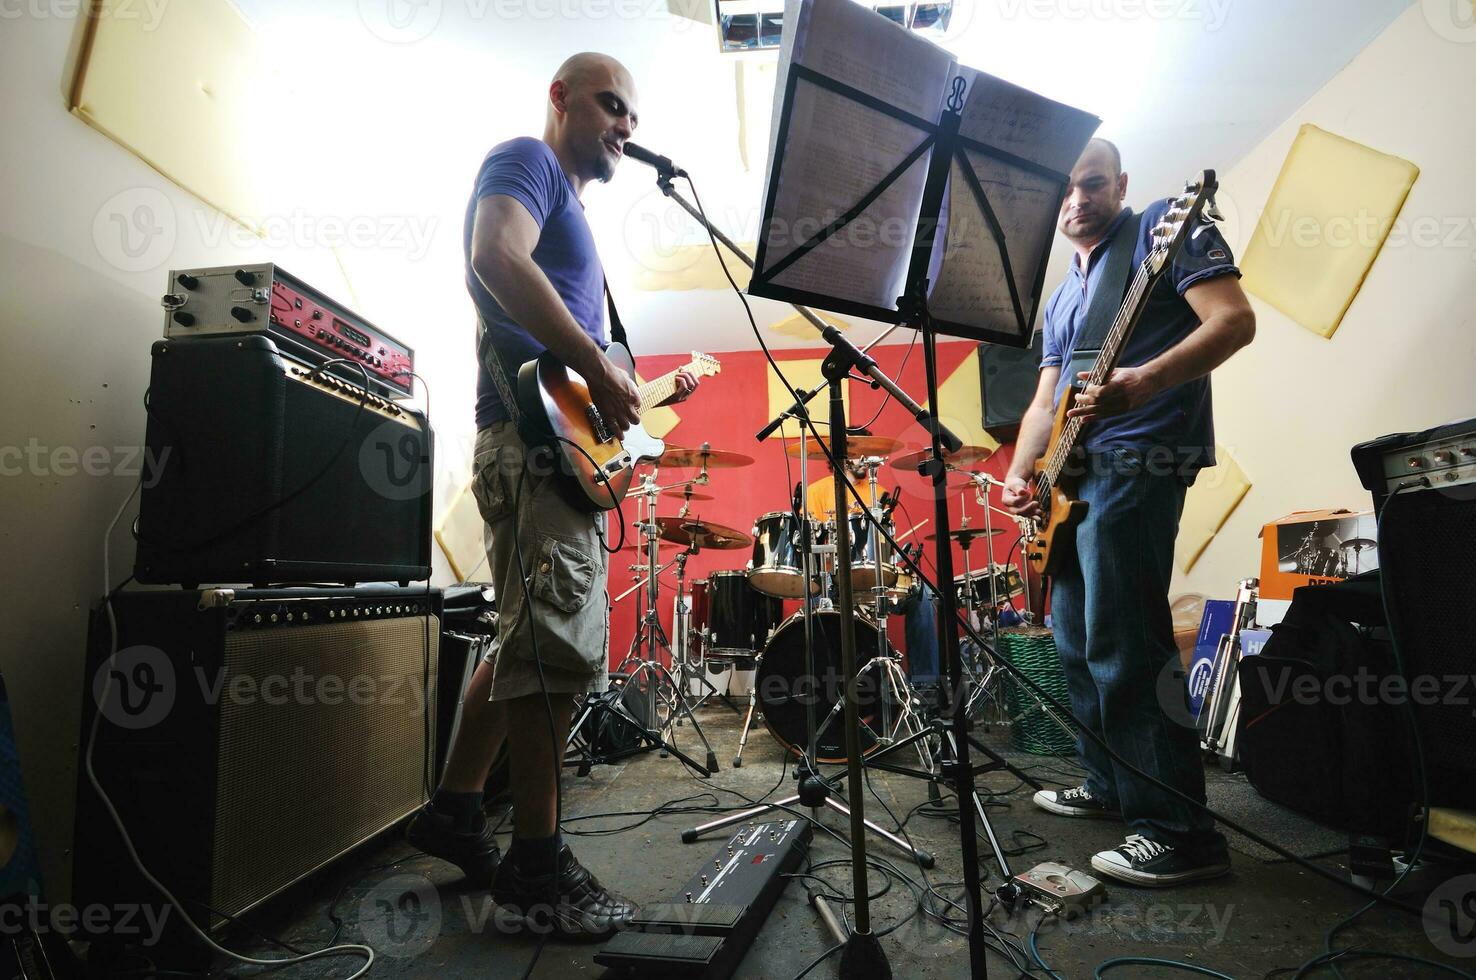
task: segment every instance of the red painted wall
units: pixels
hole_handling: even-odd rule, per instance
[[[694,447],[706,441],[715,449],[733,450],[756,458],[749,467],[710,471],[711,483],[703,490],[716,499],[694,504],[691,513],[748,533],[755,519],[766,512],[788,509],[791,490],[798,479],[798,460],[785,454],[782,440],[755,441],[754,435],[769,420],[768,365],[761,351],[715,353],[722,363],[721,374],[704,379],[691,400],[675,407],[682,420],[665,438],[671,444]],[[904,496],[894,518],[900,531],[926,519],[928,523],[907,541],[934,531],[932,497],[920,476],[885,465],[880,477],[883,488],[900,486]],[[906,359],[908,344],[881,346],[871,352],[880,366],[919,402],[925,402],[925,371],[920,343]],[[888,401],[879,418],[869,426],[872,433],[902,439],[905,452],[925,447],[927,435],[895,401]],[[632,595],[615,604],[612,615],[611,666],[624,657],[634,633],[637,599]],[[724,551],[703,550],[688,566],[688,581],[716,570],[744,568],[751,556],[751,549]],[[885,393],[853,381],[850,386],[851,426],[868,422],[886,398]],[[611,556],[610,587],[612,599],[635,584],[628,567],[641,559],[634,549]],[[938,345],[939,382],[947,379],[976,345],[958,340]],[[650,379],[684,364],[689,358],[680,354],[639,357],[641,376]],[[670,637],[675,570],[662,580],[661,617]],[[981,468],[1002,477],[1013,448],[1006,445]],[[806,350],[775,352],[777,361],[812,360],[824,353]],[[983,510],[970,492],[966,507],[971,525],[983,522]],[[696,471],[661,469],[659,483],[667,485]],[[1014,534],[997,536],[996,560],[1002,562]],[[634,500],[626,501],[627,543],[637,539],[629,525],[635,520]],[[663,497],[659,514],[675,516],[681,502]],[[810,481],[828,474],[824,463],[810,462]],[[960,518],[960,496],[950,497],[951,518],[956,527]],[[974,568],[985,564],[977,541],[970,554]],[[820,417],[827,411],[823,394],[811,403]],[[955,566],[962,570],[961,549],[954,545]],[[669,560],[679,549],[662,549],[662,561]],[[932,542],[923,565],[931,570]],[[618,539],[612,512],[611,541]],[[978,409],[973,407],[972,421],[978,426]],[[900,646],[901,626],[893,631]]]

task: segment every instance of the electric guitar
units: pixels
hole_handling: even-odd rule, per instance
[[[613,509],[626,496],[637,462],[661,456],[665,442],[650,435],[639,422],[622,435],[613,431],[593,404],[586,382],[548,351],[522,365],[517,377],[517,401],[526,422],[553,447],[566,479],[566,495],[572,504],[591,511]],[[675,370],[637,387],[642,415],[676,393]],[[693,351],[691,361],[682,368],[700,377],[719,374],[720,362],[709,355]],[[605,353],[612,362],[634,380],[634,358],[622,344],[612,342]]]
[[[1075,525],[1084,518],[1089,504],[1074,497],[1075,479],[1063,470],[1078,454],[1083,420],[1066,416],[1074,404],[1078,386],[1069,384],[1058,406],[1046,451],[1036,463],[1032,493],[1040,508],[1025,544],[1025,556],[1037,574],[1051,575],[1073,542]],[[1217,184],[1214,171],[1208,169],[1187,184],[1152,231],[1152,245],[1139,266],[1085,383],[1101,384],[1118,363],[1130,335],[1145,308],[1154,287],[1170,267],[1191,230],[1205,214],[1211,221],[1220,218],[1212,203]]]

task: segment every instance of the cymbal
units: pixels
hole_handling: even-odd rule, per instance
[[[1341,549],[1352,549],[1360,551],[1377,547],[1377,542],[1371,539],[1354,537],[1346,540],[1337,545]]]
[[[645,552],[645,543],[642,539],[638,530],[632,529],[627,532],[625,541],[617,551],[630,551]],[[658,539],[658,547],[663,548],[675,547],[675,542]]]
[[[730,550],[750,547],[753,539],[747,534],[736,529],[698,519],[681,519],[673,517],[657,517],[657,523],[661,528],[661,539],[684,545],[696,544],[703,549]]]
[[[991,536],[1005,533],[1005,529],[996,527],[988,530],[981,526],[950,529],[947,533],[950,538],[963,542],[967,542],[977,537],[981,537],[987,534]],[[926,540],[932,541],[937,539],[938,535],[934,533],[926,536]]]
[[[698,467],[705,465],[709,469],[742,467],[752,465],[755,461],[753,457],[735,452],[713,449],[679,447],[668,445],[657,461],[659,466]]]
[[[954,452],[944,452],[944,460],[953,467],[963,467],[982,462],[993,454],[993,450],[985,447],[964,445]],[[917,473],[920,465],[931,456],[931,447],[902,455],[890,461],[890,465],[896,468]]]
[[[876,436],[848,436],[847,441],[847,457],[853,460],[869,456],[888,456],[903,445],[899,440],[888,437]],[[790,443],[786,448],[788,455],[796,458],[802,455],[814,460],[824,460],[828,458],[825,449],[812,437],[807,437],[803,443],[796,441]]]
[[[662,492],[661,496],[696,501],[710,501],[716,498],[712,495],[694,491],[690,492],[680,489],[669,489]]]

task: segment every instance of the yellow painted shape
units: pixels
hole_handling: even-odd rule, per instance
[[[790,384],[798,391],[809,390],[824,378],[821,371],[822,359],[814,359],[778,361],[779,365]],[[791,406],[794,399],[772,370],[767,370],[768,415],[771,419]],[[817,421],[824,421],[828,416],[828,398],[823,392],[810,402],[810,407]],[[800,434],[798,424],[791,419],[787,419],[769,438],[797,438]],[[842,384],[842,397],[849,417],[849,382]],[[827,432],[826,426],[816,426],[823,435]]]

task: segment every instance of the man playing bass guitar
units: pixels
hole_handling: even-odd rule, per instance
[[[1074,714],[1121,758],[1201,804],[1206,798],[1196,730],[1174,721],[1158,703],[1158,677],[1176,656],[1168,597],[1174,544],[1185,493],[1200,468],[1215,463],[1209,373],[1254,338],[1255,321],[1227,245],[1209,221],[1193,226],[1175,261],[1151,294],[1118,364],[1103,381],[1080,390],[1069,414],[1086,424],[1073,495],[1088,505],[1073,542],[1054,569],[1051,596],[1052,620]],[[1096,294],[1113,249],[1132,248],[1135,267],[1150,249],[1150,231],[1169,208],[1169,201],[1151,203],[1140,218],[1123,205],[1128,179],[1114,144],[1094,138],[1073,168],[1057,227],[1075,249],[1068,275],[1045,307],[1043,354],[1037,391],[1022,421],[1002,500],[1014,513],[1035,517],[1040,511],[1031,472],[1049,444],[1055,410],[1070,383],[1089,374],[1073,357],[1095,302],[1114,312],[1123,300],[1121,281]],[[1101,874],[1137,885],[1164,886],[1218,876],[1229,871],[1227,844],[1205,811],[1126,771],[1094,740],[1078,735],[1078,756],[1087,776],[1079,788],[1036,793],[1035,804],[1056,815],[1122,820],[1130,832],[1122,846],[1095,854],[1092,865]]]

